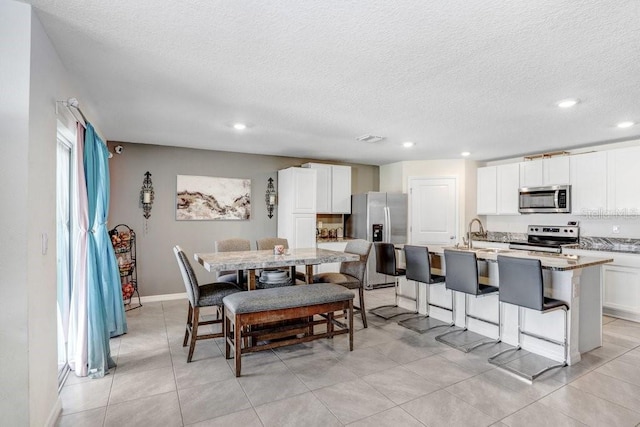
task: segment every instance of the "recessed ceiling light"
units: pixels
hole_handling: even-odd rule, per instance
[[[403,142],[403,146],[406,148],[414,147],[415,143],[410,141],[405,141],[407,142]]]
[[[462,152],[461,153],[460,152],[461,156],[466,157],[470,155],[471,153],[467,151]]]
[[[233,128],[237,130],[245,130],[247,127],[247,125],[243,123],[237,122],[233,124]]]
[[[564,99],[566,100],[562,100],[557,103],[557,106],[561,108],[570,108],[574,106],[580,102],[580,100],[578,99]]]
[[[620,128],[627,128],[631,127],[635,125],[635,122],[631,121],[625,121],[617,124],[617,127]]]

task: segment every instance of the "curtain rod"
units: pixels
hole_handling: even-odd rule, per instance
[[[70,113],[85,129],[87,128],[86,124],[90,122],[86,118],[79,106],[79,101],[75,98],[69,98],[66,100],[60,101],[56,101],[56,114],[57,112],[57,104],[59,103],[65,106]],[[81,116],[84,123],[75,115],[73,109],[77,110]]]
[[[56,101],[56,115],[57,111],[58,103],[64,105],[77,122],[81,124],[86,130],[89,122],[79,106],[79,101],[75,98],[69,98],[66,100],[60,101]],[[78,118],[74,113],[74,109],[78,111],[81,116],[84,123],[80,120]],[[109,150],[109,158],[113,158],[113,155]],[[106,141],[103,141],[103,144],[108,148]]]

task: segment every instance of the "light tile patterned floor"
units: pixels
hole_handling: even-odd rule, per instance
[[[580,364],[545,374],[531,386],[485,362],[492,349],[465,354],[436,342],[434,338],[442,329],[422,335],[397,325],[398,318],[387,321],[369,314],[369,329],[363,329],[359,321],[355,335],[355,350],[349,353],[345,336],[243,356],[243,377],[235,378],[229,361],[225,360],[222,340],[201,341],[197,344],[193,363],[186,364],[186,349],[181,346],[187,309],[185,300],[146,304],[141,308],[127,313],[130,333],[111,341],[112,353],[119,366],[103,379],[91,380],[70,375],[62,391],[63,412],[59,426],[303,426],[505,426],[640,426],[640,324],[603,317],[604,346],[585,355]],[[369,308],[393,303],[393,288],[364,292]]]

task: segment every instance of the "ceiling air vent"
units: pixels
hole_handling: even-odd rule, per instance
[[[383,140],[385,138],[384,137],[367,134],[366,134],[356,138],[356,140],[363,142],[370,143],[375,143]]]

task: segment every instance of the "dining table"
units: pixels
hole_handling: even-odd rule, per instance
[[[289,267],[291,271],[290,277],[295,280],[295,266],[305,266],[305,282],[308,284],[312,282],[313,274],[313,266],[324,263],[331,263],[359,261],[360,255],[318,248],[313,248],[300,248],[288,249],[282,254],[275,254],[273,250],[259,250],[203,253],[195,253],[193,258],[209,272],[216,272],[234,270],[247,272],[248,290],[256,290],[256,270],[282,268]],[[243,277],[239,273],[238,277]]]

